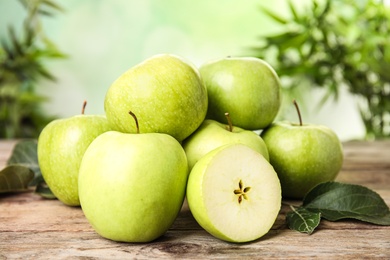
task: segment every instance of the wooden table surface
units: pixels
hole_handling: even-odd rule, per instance
[[[240,244],[229,243],[218,240],[201,229],[192,216],[186,203],[173,225],[164,236],[151,243],[138,244],[113,242],[100,237],[87,222],[80,207],[69,207],[62,204],[57,200],[45,200],[31,192],[0,195],[0,259],[72,259],[76,258],[89,259],[97,258],[112,259],[176,258],[185,259],[220,258],[295,259],[311,259],[315,258],[332,259],[390,259],[390,226],[379,226],[351,220],[335,222],[322,221],[317,230],[311,236],[287,229],[285,225],[285,214],[289,207],[283,206],[276,222],[269,233],[255,242]],[[337,181],[364,185],[376,191],[390,206],[390,141],[379,141],[375,142],[344,142],[345,161]],[[0,141],[0,170],[4,167],[14,145],[13,141]],[[292,202],[299,204],[299,201]]]

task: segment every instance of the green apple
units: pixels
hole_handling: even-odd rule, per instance
[[[207,114],[207,118],[223,122],[224,118],[224,113],[227,111],[234,117],[236,126],[249,130],[258,130],[264,128],[273,122],[279,110],[281,104],[280,91],[280,83],[278,75],[270,65],[261,59],[250,57],[229,57],[210,61],[201,66],[199,70],[207,88],[209,105]]]
[[[89,222],[100,236],[116,241],[129,242],[149,242],[163,235],[169,228],[176,218],[181,208],[184,199],[188,174],[188,167],[185,153],[179,142],[170,135],[159,133],[146,133],[142,134],[122,133],[115,131],[110,131],[99,136],[90,146],[84,155],[80,169],[79,180],[79,190],[81,206],[84,213]]]
[[[271,163],[278,175],[281,183],[283,197],[290,198],[299,199],[303,198],[306,193],[320,183],[334,180],[337,176],[343,164],[343,154],[342,145],[337,135],[328,127],[322,125],[310,124],[303,124],[301,118],[299,124],[288,122],[275,122],[260,134],[268,148]]]
[[[203,121],[206,115],[208,102],[207,95],[207,91],[200,77],[198,70],[191,64],[180,57],[168,54],[161,54],[150,58],[128,70],[112,83],[107,92],[105,98],[104,105],[107,118],[114,130],[126,133],[135,133],[136,130],[131,122],[132,119],[127,115],[128,110],[132,110],[138,117],[143,119],[144,124],[141,130],[144,133],[165,133],[173,136],[179,141],[183,140],[196,130]]]
[[[230,121],[228,125],[220,123],[214,120],[206,119],[196,131],[191,136],[184,140],[183,147],[186,152],[190,170],[194,166],[196,162],[209,152],[219,147],[227,144],[240,143],[244,144],[259,152],[261,154],[268,160],[269,160],[268,150],[264,142],[260,136],[252,131],[243,129],[232,125]]]
[[[218,148],[210,152],[196,163],[189,176],[187,187],[187,199],[190,210],[197,222],[208,232],[219,239],[231,242],[246,242],[258,239],[267,233],[273,225],[281,207],[281,189],[279,180],[275,171],[268,161],[259,153],[243,144],[229,144]]]
[[[78,177],[80,164],[84,153],[90,144],[96,137],[105,132],[111,130],[105,115],[86,115],[82,114],[78,115],[69,118],[57,119],[49,123],[42,131],[39,136],[37,149],[39,166],[43,177],[46,183],[55,196],[63,203],[70,206],[79,206]]]

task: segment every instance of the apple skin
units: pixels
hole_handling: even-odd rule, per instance
[[[253,241],[263,236],[270,230],[276,219],[281,207],[281,187],[278,177],[271,164],[260,154],[246,145],[240,144],[228,144],[215,149],[199,160],[191,171],[188,181],[187,188],[187,201],[192,214],[200,226],[213,236],[225,241],[239,243]],[[237,189],[239,180],[243,180],[243,185],[247,184],[251,186],[248,194],[248,199],[243,199],[241,204],[237,202],[237,196],[233,191]],[[217,164],[216,161],[222,158],[224,162]],[[233,176],[228,172],[233,172]]]
[[[163,235],[169,228],[177,217],[183,203],[188,175],[188,167],[185,153],[178,141],[169,135],[157,133],[136,134],[121,133],[114,131],[101,134],[90,146],[84,155],[80,169],[79,184],[79,190],[81,206],[86,217],[97,233],[104,237],[115,241],[130,242],[149,242]]]
[[[127,112],[131,109],[143,123],[141,129],[143,133],[165,133],[173,136],[179,141],[183,140],[196,130],[203,121],[206,115],[208,106],[207,91],[200,77],[198,69],[180,57],[169,54],[161,54],[152,57],[137,65],[125,72],[116,80],[112,84],[107,91],[104,104],[106,115],[110,124],[114,130],[126,133],[134,133],[137,131],[132,121]]]
[[[320,183],[334,180],[337,176],[343,164],[343,152],[342,145],[336,134],[330,128],[321,125],[307,124],[300,125],[288,122],[275,122],[260,134],[268,148],[271,163],[278,175],[281,183],[283,197],[295,199],[302,199],[306,193]]]
[[[271,66],[263,60],[252,57],[229,57],[210,61],[202,65],[199,70],[207,88],[209,103],[208,111],[206,118],[224,122],[224,113],[228,111],[234,118],[234,125],[249,130],[258,130],[266,127],[273,122],[279,110],[281,103],[280,84],[279,77]]]
[[[268,150],[264,142],[261,137],[252,131],[247,130],[234,126],[231,133],[229,130],[229,126],[207,118],[196,131],[189,137],[183,141],[183,147],[186,152],[190,170],[192,169],[196,162],[209,152],[219,147],[227,144],[240,143],[244,144],[259,152],[261,154],[269,161],[269,157]]]
[[[96,137],[105,132],[111,130],[106,117],[102,115],[77,115],[70,118],[58,119],[51,122],[43,129],[39,136],[37,149],[39,166],[43,177],[46,183],[55,196],[63,203],[70,206],[79,206],[78,181],[79,168],[84,153],[90,144]]]

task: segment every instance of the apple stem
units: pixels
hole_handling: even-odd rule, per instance
[[[87,101],[85,100],[84,100],[81,112],[82,115],[84,115],[86,106],[87,105]]]
[[[136,126],[137,134],[141,133],[140,132],[139,127],[138,120],[135,114],[131,111],[129,111],[129,114],[134,118]]]
[[[227,111],[225,114],[226,119],[227,117],[228,125],[229,128],[228,129],[231,133],[233,130],[233,125],[231,120],[230,115]]]
[[[293,103],[297,111],[298,116],[299,120],[299,123],[301,127],[303,125],[302,120],[301,114],[300,111],[298,104],[294,98]]]

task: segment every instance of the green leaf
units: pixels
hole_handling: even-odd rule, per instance
[[[45,182],[44,181],[42,176],[40,179],[39,177],[39,181],[36,187],[35,193],[36,193],[43,197],[43,198],[50,199],[56,199],[56,197],[52,192]]]
[[[22,140],[17,143],[14,148],[10,158],[7,163],[7,165],[15,165],[22,166],[28,168],[33,171],[34,177],[29,185],[30,186],[35,186],[37,183],[37,179],[41,174],[40,168],[38,163],[37,148],[37,140]]]
[[[290,10],[291,13],[296,21],[300,20],[299,19],[299,17],[296,11],[296,9],[291,1],[292,0],[289,0],[288,3]]]
[[[329,0],[327,0],[325,6],[323,10],[318,16],[318,20],[320,20],[330,11],[331,7],[331,1]],[[317,5],[316,8],[318,7],[318,3],[315,2],[315,5]]]
[[[302,207],[300,207],[296,209],[295,208],[291,206],[292,210],[292,211],[287,213],[286,218],[287,223],[290,229],[298,231],[302,233],[312,234],[315,229],[319,224],[321,219],[321,213],[317,212],[313,212],[309,211]]]
[[[63,12],[64,10],[61,6],[52,1],[48,0],[43,0],[42,3],[43,4],[48,6],[55,10]]]
[[[31,186],[36,186],[35,192],[41,196],[48,199],[56,199],[55,195],[52,193],[50,189],[46,184],[41,173],[40,168],[38,163],[37,148],[37,140],[32,139],[30,140],[23,140],[17,143],[14,148],[10,158],[7,163],[9,167],[16,167],[17,171],[19,175],[27,174],[21,170],[28,171],[33,175],[27,182],[26,187]],[[1,179],[0,175],[0,187],[9,185],[7,183],[7,179]],[[12,191],[18,191],[16,188]]]
[[[264,13],[277,22],[281,24],[287,24],[288,22],[287,20],[281,17],[269,10],[265,8],[261,8]]]
[[[8,44],[4,39],[1,39],[1,46],[4,51],[4,52],[7,56],[8,60],[13,60],[15,56],[15,54]]]
[[[312,212],[321,213],[321,216],[326,219],[332,221],[336,221],[342,219],[354,219],[379,225],[390,225],[390,210],[380,195],[364,186],[334,182],[327,182],[318,185],[309,192],[303,199],[303,207]]]
[[[10,26],[8,28],[9,35],[11,39],[13,47],[13,48],[18,55],[22,56],[24,53],[24,51],[22,45],[18,40],[15,32],[14,27]]]
[[[1,171],[0,172],[0,193],[16,192],[23,191],[27,190],[29,184],[33,178],[34,177],[34,173],[28,168],[23,166],[15,165],[10,165],[5,168]]]
[[[290,43],[289,41],[293,42],[292,43],[290,47],[292,46],[297,47],[298,43],[301,43],[304,40],[299,38],[302,37],[307,37],[298,31],[287,31],[289,32],[284,32],[270,36],[266,37],[267,42],[270,44],[275,45],[286,44],[286,42]],[[295,42],[294,39],[298,39],[296,38],[301,39],[297,42]],[[299,44],[299,45],[300,46],[302,44]]]

